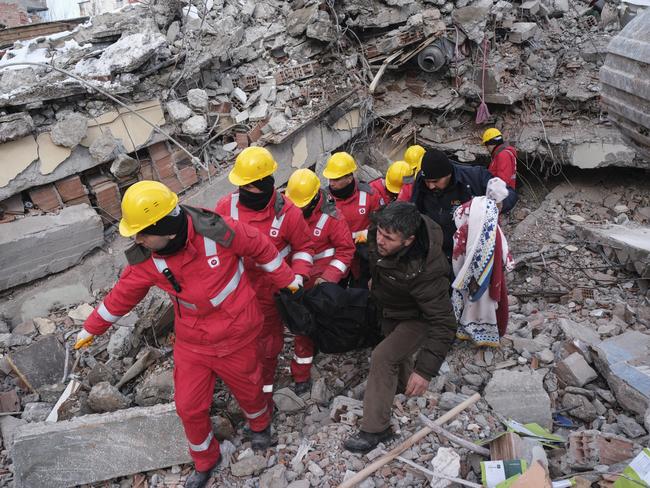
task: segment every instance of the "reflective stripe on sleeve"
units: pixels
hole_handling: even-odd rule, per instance
[[[313,355],[312,357],[308,357],[302,358],[295,355],[294,356],[294,361],[298,364],[312,364],[313,360]]]
[[[268,262],[263,264],[258,264],[259,267],[265,271],[271,273],[269,272],[274,272],[276,270],[281,266],[283,261],[283,258],[279,253],[275,258]]]
[[[313,264],[313,259],[311,255],[309,253],[305,252],[296,252],[292,257],[292,262],[296,260],[302,260],[308,262],[308,263]]]
[[[272,393],[273,391],[273,384],[269,384],[271,385],[263,385],[263,393]]]
[[[234,192],[231,196],[230,211],[230,215],[234,220],[238,220],[239,217],[237,203],[238,205],[239,198],[239,194]]]
[[[111,314],[108,310],[104,304],[104,302],[102,302],[97,309],[98,314],[106,321],[111,323],[115,323],[116,322],[123,317]]]
[[[344,274],[347,270],[347,266],[339,260],[337,259],[332,259],[328,264],[338,269]]]
[[[322,258],[330,257],[335,255],[335,248],[328,248],[323,251],[314,255],[313,258],[315,260],[324,259]]]

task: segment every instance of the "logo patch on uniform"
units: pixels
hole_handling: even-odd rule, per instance
[[[279,234],[279,230],[274,228],[271,228],[270,231],[270,236],[273,237],[278,237]]]
[[[361,207],[360,209],[359,207],[359,214],[363,214],[362,215],[366,213],[366,209],[365,207]]]
[[[212,268],[216,268],[220,263],[219,259],[217,256],[213,256],[207,259],[208,265]]]
[[[313,231],[314,236],[318,236],[317,237],[321,235],[321,230],[317,228]]]

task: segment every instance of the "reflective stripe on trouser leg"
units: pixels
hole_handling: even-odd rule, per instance
[[[257,341],[253,340],[228,356],[217,358],[215,371],[228,387],[237,401],[241,409],[246,416],[252,431],[263,431],[270,424],[270,416],[266,399],[262,391],[263,386]]]
[[[201,452],[206,451],[209,447],[212,440],[214,436],[212,431],[211,431],[203,442],[199,444],[194,444],[188,441],[189,446],[192,451],[197,452]]]
[[[213,369],[213,358],[189,351],[177,343],[174,349],[174,378],[176,411],[182,422],[189,447],[189,453],[193,460],[197,469],[201,471],[209,470],[219,459],[219,444],[212,434],[212,425],[209,413],[212,402],[216,375]]]
[[[295,354],[290,366],[292,376],[295,382],[304,382],[309,380],[313,360],[314,348],[312,340],[306,336],[294,336],[294,350]]]

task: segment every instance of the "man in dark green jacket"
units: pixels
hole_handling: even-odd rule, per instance
[[[442,232],[440,227],[429,218],[421,215],[412,203],[397,201],[390,204],[374,213],[368,236],[371,277],[371,293],[378,306],[384,339],[373,351],[364,399],[364,412],[360,432],[343,443],[347,450],[366,453],[393,436],[390,426],[391,408],[396,392],[411,396],[420,396],[425,392],[432,377],[436,375],[455,337],[456,321],[449,298],[449,266],[442,249]],[[414,366],[413,357],[417,352]]]

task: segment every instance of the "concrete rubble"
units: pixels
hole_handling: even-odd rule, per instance
[[[155,291],[77,359],[70,349],[77,331],[123,270],[125,241],[114,239],[123,192],[135,181],[154,178],[180,193],[182,202],[209,208],[232,188],[224,177],[238,152],[251,145],[266,145],[280,163],[275,180],[281,186],[296,167],[322,168],[331,151],[350,150],[369,176],[377,176],[413,142],[440,148],[462,163],[486,164],[488,159],[475,118],[481,100],[490,106],[489,124],[500,128],[519,151],[520,201],[504,226],[517,265],[508,277],[510,322],[500,349],[483,350],[456,343],[423,397],[396,396],[391,423],[397,437],[366,456],[347,452],[340,444],[361,425],[369,351],[315,356],[312,392],[297,397],[288,370],[293,351],[287,337],[274,397],[278,409],[273,422],[276,444],[267,453],[253,453],[238,404],[221,384],[215,391],[213,423],[224,453],[223,468],[213,476],[215,487],[334,487],[421,428],[419,413],[434,419],[478,391],[483,399],[444,427],[471,442],[489,440],[506,430],[501,421],[536,422],[565,440],[554,452],[523,436],[514,451],[530,462],[542,452],[553,480],[582,472],[590,481],[606,483],[604,471],[620,472],[650,438],[650,381],[648,363],[650,308],[648,301],[650,196],[646,162],[602,116],[597,73],[618,23],[585,21],[586,2],[542,1],[400,0],[313,2],[215,0],[211,2],[136,4],[94,18],[69,33],[19,42],[0,59],[0,270],[0,394],[6,394],[5,414],[0,419],[4,448],[0,453],[0,486],[181,486],[191,469],[184,435],[173,406],[172,325],[164,295]],[[434,472],[481,483],[480,456],[432,434],[402,453],[402,457]],[[364,487],[444,486],[445,482],[395,460],[360,484]],[[4,64],[23,59],[51,63],[75,76],[37,66],[4,68]],[[132,113],[80,82],[79,78],[126,102]],[[59,400],[56,423],[44,421]],[[80,387],[66,398],[66,387],[73,379]],[[178,140],[192,157],[167,137]]]

